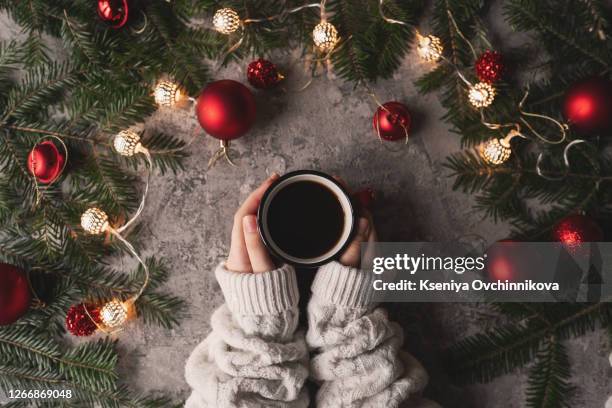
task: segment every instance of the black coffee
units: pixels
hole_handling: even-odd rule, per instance
[[[286,253],[295,257],[305,259],[315,258],[326,253],[334,247],[341,238],[344,227],[344,215],[342,207],[336,195],[328,188],[322,184],[310,181],[298,181],[284,187],[273,197],[268,209],[268,226],[270,235],[275,244]]]

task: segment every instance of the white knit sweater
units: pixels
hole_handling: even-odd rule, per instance
[[[398,325],[389,321],[384,310],[373,306],[371,300],[371,274],[333,262],[320,268],[312,285],[312,296],[308,306],[308,331],[306,335],[298,329],[298,292],[295,271],[289,265],[263,274],[230,273],[222,264],[217,268],[216,275],[227,302],[212,315],[212,333],[194,349],[186,364],[186,379],[193,390],[185,408],[240,407],[308,407],[310,398],[304,385],[308,376],[320,385],[315,399],[317,407],[382,407],[386,408],[403,407],[435,408],[439,406],[416,396],[426,386],[427,376],[421,365],[412,357],[400,351],[403,340],[402,331]],[[313,354],[309,361],[309,349]]]

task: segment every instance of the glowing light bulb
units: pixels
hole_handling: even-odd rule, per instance
[[[237,30],[240,26],[240,19],[238,13],[234,10],[230,8],[224,8],[217,10],[213,17],[213,27],[220,33],[229,35]]]
[[[468,99],[473,106],[477,108],[482,108],[487,107],[493,103],[496,93],[495,88],[489,84],[482,82],[480,82],[470,87],[468,95]]]
[[[430,62],[434,62],[438,61],[441,57],[443,52],[443,47],[440,39],[433,35],[423,36],[417,33],[417,53],[419,57],[426,61]]]
[[[335,46],[339,40],[338,32],[336,28],[330,23],[323,21],[316,25],[312,32],[314,44],[322,51],[327,52],[332,50]]]
[[[98,235],[106,231],[111,227],[108,221],[108,215],[102,210],[96,207],[92,207],[87,210],[82,214],[81,219],[81,225],[84,230],[88,233],[94,235]]]
[[[480,155],[486,163],[493,165],[500,165],[507,161],[510,157],[512,152],[510,143],[511,139],[521,135],[517,130],[511,130],[505,138],[495,138],[491,139],[480,146]]]
[[[136,153],[141,152],[144,148],[141,143],[139,134],[134,131],[127,129],[128,130],[123,130],[116,135],[113,141],[113,145],[116,151],[120,154],[124,156],[132,156]]]
[[[101,322],[107,327],[112,329],[123,325],[127,321],[128,315],[128,311],[130,304],[127,302],[122,302],[116,299],[113,299],[104,305],[100,310],[99,314]]]
[[[181,100],[182,94],[181,90],[178,84],[167,80],[161,80],[156,86],[154,92],[154,98],[156,103],[160,106],[167,107],[171,107],[178,103]]]

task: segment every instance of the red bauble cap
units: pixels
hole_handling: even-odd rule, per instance
[[[501,80],[505,71],[505,67],[502,54],[496,51],[487,50],[478,58],[475,64],[475,70],[480,81],[488,83],[493,83]]]
[[[388,141],[393,141],[401,139],[405,139],[411,128],[411,116],[407,107],[403,104],[398,102],[393,101],[391,102],[387,102],[377,109],[373,118],[373,127],[375,132],[379,133],[381,138]]]
[[[264,59],[259,59],[249,63],[247,70],[247,78],[250,84],[255,88],[264,89],[270,88],[278,84],[284,77],[278,72],[276,65],[269,61]]]
[[[577,245],[588,242],[598,242],[603,241],[604,235],[600,226],[591,218],[585,215],[575,214],[562,219],[553,229],[552,234],[554,240],[565,244],[569,246]]]
[[[31,298],[31,294],[26,275],[24,271],[12,265],[0,263],[0,325],[7,325],[12,323],[19,319],[29,309]]]
[[[581,133],[607,132],[612,131],[612,81],[608,79],[599,77],[585,79],[574,84],[566,92],[563,106],[565,118],[568,120],[571,126]]]
[[[128,0],[98,0],[97,5],[98,16],[104,21],[110,24],[112,28],[119,28],[125,25],[128,19]]]
[[[256,105],[254,96],[248,88],[239,82],[231,80],[219,80],[211,83],[205,88],[197,99],[196,112],[198,120],[203,129],[214,138],[226,141],[241,137],[251,128],[256,118]]]
[[[94,333],[97,329],[97,323],[99,323],[99,312],[98,308],[90,304],[82,303],[71,306],[67,312],[65,325],[68,331],[75,336],[88,336]]]
[[[28,157],[27,166],[31,174],[35,176],[38,182],[45,184],[49,184],[55,181],[60,176],[64,166],[65,158],[64,154],[60,151],[52,141],[48,140],[39,143],[33,148]]]

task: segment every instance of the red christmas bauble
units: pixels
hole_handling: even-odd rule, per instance
[[[502,79],[505,69],[505,67],[502,54],[496,51],[487,50],[478,58],[475,64],[475,68],[476,74],[480,80],[480,81],[488,83],[493,83]]]
[[[55,181],[61,174],[65,161],[65,157],[51,140],[47,140],[39,143],[33,148],[28,157],[27,166],[31,174],[35,176],[38,182],[45,184],[49,184]]]
[[[278,84],[284,77],[278,72],[276,65],[269,61],[264,59],[259,59],[249,63],[247,70],[247,78],[250,84],[255,88],[264,89],[270,88]]]
[[[97,9],[99,17],[113,28],[119,28],[125,25],[128,19],[129,9],[128,0],[98,0],[97,5]]]
[[[203,129],[214,138],[226,141],[241,137],[249,130],[255,121],[256,115],[256,106],[253,94],[247,87],[237,81],[229,80],[219,80],[211,83],[205,88],[197,99],[196,110],[198,120]]]
[[[553,229],[552,234],[553,240],[566,244],[568,246],[573,246],[588,242],[599,242],[604,240],[603,229],[591,218],[585,215],[575,214],[567,217],[558,222]]]
[[[405,138],[409,132],[411,127],[411,116],[407,107],[403,104],[398,102],[393,101],[391,102],[387,102],[377,109],[373,118],[373,127],[375,132],[380,135],[381,138],[388,141],[393,141]]]
[[[0,263],[0,325],[7,325],[12,323],[19,319],[29,309],[31,298],[31,294],[27,278],[24,271],[12,265]]]
[[[574,84],[566,92],[563,106],[565,118],[568,120],[571,126],[581,133],[607,132],[612,131],[612,81],[608,79],[599,77],[585,79]]]
[[[65,325],[68,331],[75,336],[88,336],[94,333],[97,329],[97,323],[99,323],[99,309],[94,305],[83,303],[72,305],[67,312]]]

